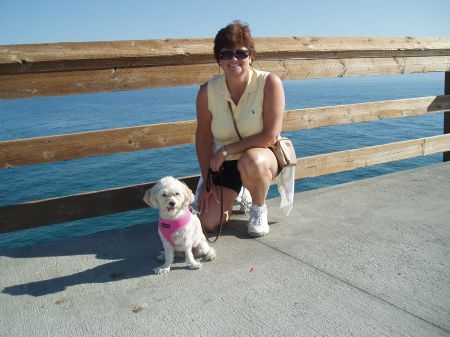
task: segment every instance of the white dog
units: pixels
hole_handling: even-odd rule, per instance
[[[170,176],[163,178],[150,189],[145,194],[143,199],[150,207],[159,209],[159,219],[158,232],[163,244],[164,250],[164,257],[165,263],[160,267],[155,269],[155,274],[161,274],[169,272],[173,261],[175,252],[181,251],[185,253],[186,262],[190,269],[199,269],[201,264],[194,259],[193,250],[195,251],[196,256],[205,256],[206,261],[212,261],[216,256],[214,248],[210,247],[202,230],[200,221],[197,215],[191,213],[189,206],[194,201],[194,196],[191,190],[182,182]]]

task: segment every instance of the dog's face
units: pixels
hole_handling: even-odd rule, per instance
[[[169,219],[177,218],[194,200],[194,196],[191,190],[182,182],[170,176],[161,179],[161,180],[145,193],[143,200],[152,208],[158,208],[162,218]]]

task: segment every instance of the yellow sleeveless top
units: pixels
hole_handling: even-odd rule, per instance
[[[208,81],[207,91],[208,93],[208,108],[212,115],[211,128],[215,143],[217,147],[231,143],[240,140],[233,125],[233,121],[230,112],[230,104],[239,131],[242,137],[246,137],[261,132],[263,128],[263,119],[262,114],[263,108],[264,88],[265,82],[269,72],[260,71],[255,69],[250,69],[250,76],[245,90],[236,107],[231,98],[224,75],[217,76]],[[240,154],[228,156],[226,160],[234,160],[239,158]]]

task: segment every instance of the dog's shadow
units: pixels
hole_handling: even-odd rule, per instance
[[[64,257],[61,263],[70,264],[70,267],[57,267],[59,272],[80,270],[75,273],[45,280],[9,286],[1,290],[4,294],[15,295],[22,295],[41,296],[63,291],[68,287],[81,284],[115,282],[125,279],[136,278],[155,274],[153,270],[162,263],[156,260],[157,253],[163,249],[156,228],[156,223],[147,225],[140,225],[74,238],[23,248],[19,250],[1,254],[12,258],[36,260],[43,258]],[[84,255],[95,255],[95,261],[89,260],[89,264],[94,266],[87,269],[84,263],[85,259],[79,259]],[[37,264],[34,270],[39,269],[41,265]]]

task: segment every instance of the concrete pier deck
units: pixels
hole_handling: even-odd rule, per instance
[[[450,336],[450,162],[297,194],[295,207],[289,217],[280,217],[277,206],[279,199],[269,201],[270,235],[257,239],[249,239],[245,232],[245,218],[239,214],[216,244],[218,258],[196,271],[187,270],[183,261],[178,261],[168,275],[153,275],[153,270],[158,264],[154,257],[161,248],[154,224],[141,225],[58,242],[42,244],[4,254],[0,258],[0,337],[37,336],[325,336]]]

